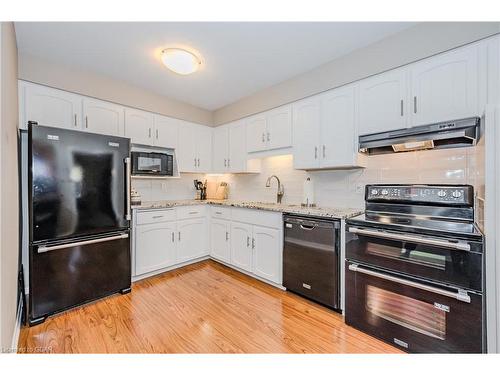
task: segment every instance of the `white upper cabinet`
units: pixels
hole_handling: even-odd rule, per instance
[[[421,61],[410,66],[411,84],[411,126],[417,126],[435,122],[444,121],[479,115],[478,110],[478,82],[479,78],[478,61],[479,48],[477,44],[435,56]]]
[[[179,172],[206,173],[211,172],[212,164],[212,133],[213,129],[209,127],[190,123],[186,121],[182,121],[179,127],[178,148],[176,153],[178,158]]]
[[[258,114],[260,115],[253,116],[246,120],[247,144],[247,151],[252,152],[263,151],[267,149],[266,137],[267,133],[266,118],[265,114]]]
[[[294,103],[293,108],[293,161],[295,169],[319,168],[319,159],[318,148],[320,132],[321,101],[319,95]]]
[[[176,149],[178,145],[178,136],[179,126],[180,120],[172,118],[165,116],[155,114],[153,115],[154,129],[154,145],[159,147],[166,148]]]
[[[291,105],[286,105],[267,112],[266,111],[267,123],[267,130],[266,134],[267,150],[289,147],[292,145],[292,114]]]
[[[131,138],[131,143],[137,144],[148,145],[152,145],[153,143],[154,132],[153,129],[153,116],[151,113],[135,109],[129,108],[125,108],[125,137]]]
[[[91,132],[109,135],[124,136],[124,107],[111,103],[99,100],[87,98],[83,98],[84,130]]]
[[[330,91],[320,96],[321,104],[321,118],[320,141],[318,153],[319,164],[321,168],[332,168],[349,167],[358,165],[358,156],[356,139],[357,135],[355,119],[355,89],[354,85],[344,87]]]
[[[217,173],[226,173],[229,169],[228,161],[229,157],[229,133],[228,126],[219,126],[214,129],[213,134],[213,161],[212,170]],[[243,154],[244,150],[241,151]]]
[[[291,105],[286,105],[251,117],[247,119],[247,152],[255,152],[290,147],[292,144],[292,124]]]
[[[363,80],[359,82],[359,134],[361,135],[382,132],[404,128],[407,126],[406,117],[408,105],[407,94],[407,69],[397,69],[392,71],[386,72]]]
[[[36,121],[39,125],[51,126],[70,129],[82,129],[82,101],[80,96],[64,91],[20,81],[19,88],[20,128],[27,128],[27,121]]]

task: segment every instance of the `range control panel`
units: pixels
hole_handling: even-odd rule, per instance
[[[397,203],[400,202],[423,203],[433,203],[457,205],[473,205],[473,187],[469,185],[366,185],[365,201],[381,201]]]

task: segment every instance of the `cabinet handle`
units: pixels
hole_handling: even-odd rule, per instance
[[[227,162],[225,158],[224,161],[224,167],[227,167]]]
[[[315,151],[314,156],[315,154],[314,158],[315,157],[316,160],[317,158],[318,154],[317,156],[317,152],[318,150],[316,145],[314,149],[315,149]]]
[[[197,162],[197,166],[200,167],[200,160],[198,157]]]
[[[195,157],[194,159],[194,167],[196,167],[197,166],[196,159]]]
[[[323,158],[327,157],[326,156],[326,146],[324,145],[322,146],[322,150]]]
[[[416,115],[417,111],[417,96],[414,96],[414,112]]]
[[[159,133],[158,129],[156,129],[156,130],[156,138],[158,141]]]
[[[178,241],[181,241],[181,233],[179,230],[178,235]]]
[[[251,246],[250,245],[250,239],[248,235],[247,237],[247,247]]]
[[[252,238],[252,249],[256,248],[255,247],[255,240],[256,239]]]
[[[271,133],[267,132],[267,141],[270,141],[270,134]]]
[[[77,115],[75,112],[74,117],[74,126],[77,127]]]
[[[174,232],[172,232],[172,237],[171,235],[172,239],[171,237],[172,242],[174,242],[175,238]]]
[[[190,215],[199,213],[196,211],[192,211],[188,213],[190,214]]]
[[[216,210],[215,214],[221,215],[222,213],[223,212],[217,211]]]
[[[88,116],[85,116],[85,127],[88,128]]]
[[[265,140],[265,133],[262,133],[262,141],[264,144]]]
[[[400,104],[400,112],[401,116],[404,116],[404,104],[403,99],[401,99]]]
[[[226,230],[226,241],[230,240],[229,239],[229,234]]]
[[[157,215],[152,217],[154,219],[162,218],[164,216],[162,215]]]
[[[151,128],[149,128],[149,138],[151,138]]]
[[[230,160],[228,157],[227,162],[227,167],[230,167]]]

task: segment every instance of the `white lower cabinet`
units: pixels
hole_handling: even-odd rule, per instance
[[[207,235],[206,220],[205,218],[200,218],[198,219],[192,219],[180,221],[177,224],[177,259],[179,263],[184,262],[204,256],[209,254],[209,248]]]
[[[210,226],[210,255],[214,258],[222,261],[230,264],[231,258],[231,244],[230,240],[231,226],[231,222],[226,220],[212,219]]]
[[[141,225],[137,225],[135,232],[135,274],[140,275],[171,266],[176,263],[176,245],[174,237],[176,230],[176,222],[164,222]]]
[[[280,232],[278,229],[255,226],[253,228],[253,261],[253,272],[258,276],[278,284],[281,284],[281,276],[282,248]]]
[[[244,223],[232,222],[231,225],[231,264],[246,271],[251,272],[253,271],[252,230],[252,225]]]

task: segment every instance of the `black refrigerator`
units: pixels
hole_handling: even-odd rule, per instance
[[[131,281],[130,238],[130,140],[126,138],[102,135],[38,125],[30,122],[27,140],[28,184],[29,248],[29,325],[41,323],[50,315],[117,292],[125,293],[130,291]]]

